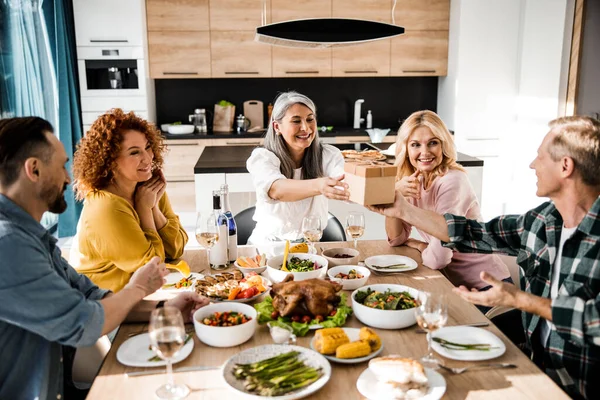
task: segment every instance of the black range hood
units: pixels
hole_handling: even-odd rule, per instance
[[[259,42],[288,47],[323,48],[349,46],[397,36],[404,33],[405,28],[387,23],[366,20],[331,18],[318,18],[314,19],[293,20],[266,25],[257,28],[255,40]]]

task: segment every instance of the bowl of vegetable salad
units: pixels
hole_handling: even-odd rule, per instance
[[[214,303],[201,308],[195,312],[193,320],[196,333],[200,341],[210,346],[217,347],[231,347],[239,345],[249,340],[255,332],[257,327],[257,312],[252,306],[241,303]]]
[[[354,291],[351,296],[352,303],[352,307],[356,317],[364,324],[373,327],[383,329],[399,329],[408,327],[414,325],[416,321],[415,309],[418,305],[419,291],[413,288],[407,286],[394,284],[375,284],[362,287]]]
[[[272,257],[267,260],[267,272],[271,280],[275,283],[283,281],[288,274],[294,274],[294,281],[298,281],[315,278],[324,278],[327,272],[328,262],[324,257],[318,255],[306,253],[296,253],[288,255],[285,267],[287,271],[283,270],[283,255]]]

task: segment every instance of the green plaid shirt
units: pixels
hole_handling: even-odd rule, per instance
[[[572,237],[565,242],[562,255],[558,297],[552,301],[552,328],[545,354],[547,373],[556,380],[571,396],[592,399],[600,399],[600,196],[578,226]],[[521,268],[521,287],[531,294],[550,299],[552,269],[558,249],[563,221],[561,216],[552,202],[547,202],[523,215],[505,215],[484,223],[445,213],[450,241],[446,246],[462,252],[488,253],[495,252],[517,256],[517,262]],[[541,318],[537,315],[522,313],[529,345],[540,340],[538,332],[534,335]]]

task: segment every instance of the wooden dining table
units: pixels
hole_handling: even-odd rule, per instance
[[[443,399],[497,399],[501,400],[534,399],[570,399],[567,395],[494,325],[490,323],[485,329],[499,337],[506,346],[506,353],[491,362],[516,364],[517,368],[509,369],[482,369],[469,371],[458,375],[439,369],[448,384]],[[367,284],[385,283],[406,285],[419,290],[448,294],[448,319],[446,327],[481,322],[490,322],[475,306],[463,300],[452,292],[453,286],[440,271],[430,269],[422,265],[420,253],[416,250],[405,246],[391,248],[386,241],[358,241],[361,260],[373,255],[392,254],[408,256],[420,264],[415,270],[387,275],[371,275]],[[118,347],[133,334],[147,332],[147,324],[125,323],[120,328],[86,399],[152,399],[156,389],[166,381],[165,373],[128,378],[126,372],[149,370],[153,368],[138,368],[125,366],[117,361],[116,355]],[[190,366],[221,366],[231,357],[243,350],[262,345],[273,343],[267,326],[259,326],[251,339],[241,345],[228,348],[214,348],[203,343],[194,335],[194,349],[188,358],[176,364],[174,368]],[[187,399],[217,400],[245,398],[226,386],[220,369],[174,373],[176,383],[184,383],[192,390]],[[310,399],[363,399],[356,386],[357,378],[368,367],[367,362],[356,364],[332,364],[331,378],[325,386],[311,395]],[[427,352],[426,335],[415,331],[419,328],[415,325],[404,329],[394,330],[375,329],[385,346],[381,356],[396,355],[418,359]],[[192,271],[206,274],[216,272],[209,269],[205,250],[187,250],[181,258],[188,262]],[[471,362],[450,360],[436,354],[448,367],[460,367],[490,362],[486,361]],[[318,243],[318,248],[352,247],[351,242],[334,242],[330,243]],[[360,327],[364,325],[353,315],[347,320],[346,327]],[[298,345],[308,347],[313,334],[311,330],[307,336],[298,338]],[[239,255],[253,255],[255,250],[252,246],[239,246]],[[165,367],[153,367],[164,372]]]

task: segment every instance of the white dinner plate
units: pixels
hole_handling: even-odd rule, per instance
[[[199,280],[204,278],[203,274],[193,272],[189,275],[195,279],[192,282],[192,286],[181,288],[176,288],[173,286],[165,286],[168,285],[172,285],[180,281],[184,276],[179,272],[173,272],[168,274],[165,278],[165,283],[159,291],[172,292],[192,291],[194,289],[196,280]]]
[[[379,349],[373,352],[366,356],[357,358],[347,359],[338,358],[332,355],[322,355],[327,359],[334,362],[346,364],[352,364],[364,362],[369,360],[375,357],[381,353],[383,349],[383,342]],[[359,328],[342,328],[350,340],[350,342],[359,341],[360,330]],[[310,348],[316,351],[315,346],[315,339],[314,335],[310,343]]]
[[[297,351],[301,353],[300,358],[306,364],[312,367],[322,369],[323,374],[318,380],[307,386],[282,396],[276,396],[271,398],[278,400],[291,400],[303,398],[308,396],[322,388],[329,380],[331,376],[331,366],[327,359],[315,351],[300,346],[271,344],[254,347],[238,353],[227,360],[224,365],[222,371],[222,375],[227,387],[238,395],[251,399],[265,399],[265,397],[253,394],[245,390],[244,385],[244,381],[236,379],[233,373],[235,364],[246,364],[256,362],[292,351]]]
[[[379,382],[375,374],[368,368],[366,368],[359,377],[356,384],[359,392],[369,400],[392,400],[397,398],[393,394],[386,390]],[[424,368],[428,379],[429,389],[424,397],[418,398],[421,400],[440,400],[446,391],[446,382],[443,376],[437,372],[429,368]]]
[[[119,346],[116,356],[118,361],[123,365],[135,367],[152,367],[165,366],[167,362],[163,360],[157,361],[147,361],[156,355],[154,351],[150,349],[150,341],[148,332],[131,337]],[[194,338],[192,337],[182,348],[172,360],[172,364],[175,364],[187,358],[191,353],[194,347]],[[194,335],[192,332],[188,335]]]
[[[447,358],[456,360],[469,361],[489,360],[500,356],[505,353],[506,347],[502,340],[492,333],[484,329],[466,326],[454,326],[452,327],[445,327],[433,332],[432,339],[438,337],[452,342],[464,344],[485,343],[492,345],[493,349],[487,351],[471,350],[454,350],[443,347],[438,343],[432,340],[432,348],[439,354]]]
[[[377,256],[373,256],[366,258],[364,262],[366,267],[372,270],[379,272],[393,272],[393,273],[410,271],[415,269],[418,267],[418,263],[410,257],[398,255],[379,255]],[[397,264],[403,264],[407,266],[406,268],[396,269],[376,268]]]

